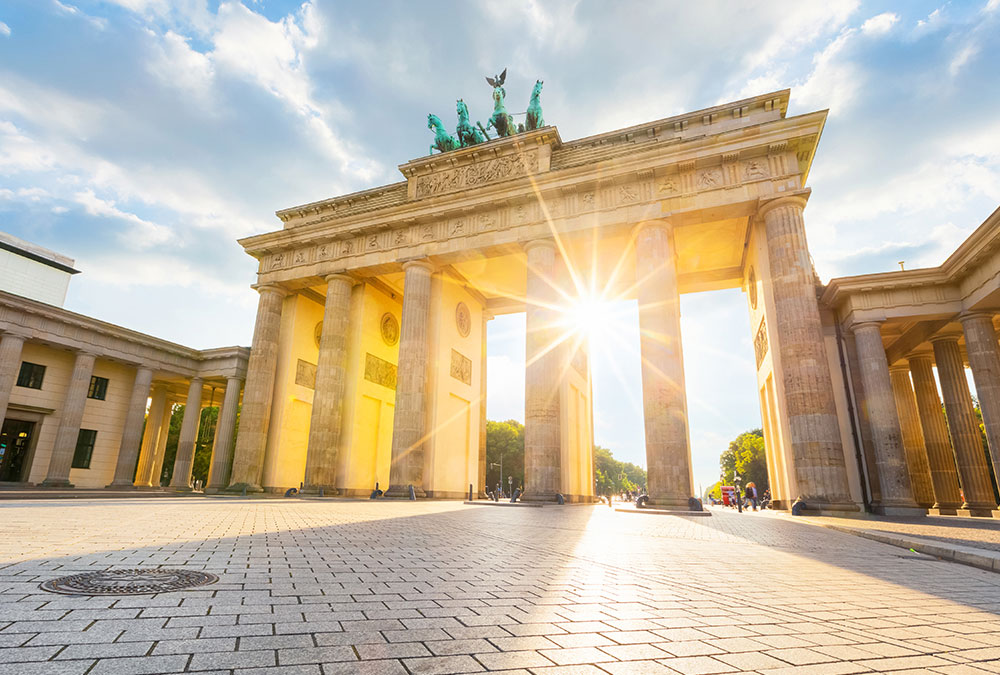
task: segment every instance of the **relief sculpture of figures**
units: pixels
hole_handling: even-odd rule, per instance
[[[532,92],[527,110],[525,124],[525,130],[529,131],[537,129],[545,126],[540,99],[540,94],[542,89],[543,81],[538,79],[535,84]]]
[[[439,117],[433,114],[428,114],[428,128],[435,132],[435,137],[434,142],[430,147],[429,151],[432,155],[435,148],[441,153],[460,148],[459,141],[449,134],[447,132]]]
[[[487,130],[491,127],[496,130],[498,137],[506,137],[517,133],[517,129],[515,125],[513,117],[509,115],[505,107],[505,99],[506,93],[503,87],[506,75],[506,67],[503,72],[494,78],[486,77],[487,82],[493,87],[493,91],[494,111],[487,124]]]
[[[487,139],[484,133],[472,125],[470,121],[468,107],[461,98],[457,102],[458,123],[456,131],[460,147],[467,147],[485,142]]]

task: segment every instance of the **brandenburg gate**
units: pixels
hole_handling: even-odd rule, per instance
[[[480,494],[485,488],[486,324],[495,315],[526,311],[525,500],[588,501],[594,499],[591,360],[584,341],[565,338],[558,315],[586,287],[612,288],[612,295],[638,300],[649,498],[652,504],[687,510],[694,496],[680,327],[679,294],[740,287],[747,295],[772,489],[779,508],[798,498],[814,510],[851,511],[862,501],[832,320],[821,315],[803,222],[810,166],[827,116],[825,111],[786,117],[789,92],[785,90],[565,143],[552,125],[409,161],[399,167],[403,181],[281,210],[282,229],[240,240],[258,263],[259,302],[229,487],[236,490],[282,490],[304,484],[303,491],[366,497],[378,482],[392,496],[462,497],[473,484]]]

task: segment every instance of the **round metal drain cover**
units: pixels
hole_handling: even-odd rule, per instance
[[[133,569],[119,569],[82,573],[53,579],[39,584],[42,590],[63,594],[101,596],[136,595],[146,595],[188,589],[214,583],[219,580],[218,576],[208,573],[182,569],[137,568]]]

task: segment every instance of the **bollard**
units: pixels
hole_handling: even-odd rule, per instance
[[[416,500],[415,492],[414,488],[411,483],[411,485],[407,486],[409,487],[409,500],[414,501]]]

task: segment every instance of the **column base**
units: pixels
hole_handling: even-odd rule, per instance
[[[76,487],[67,479],[58,479],[54,480],[46,479],[41,483],[37,485],[37,487],[46,488],[71,488]]]
[[[958,509],[956,515],[966,517],[999,518],[1000,518],[1000,511],[994,508],[988,506],[984,507],[974,507],[967,505],[965,506],[967,507]]]
[[[338,488],[331,486],[314,486],[306,485],[300,490],[298,494],[312,496],[319,496],[321,489],[324,497],[329,496],[337,496],[341,493]]]
[[[105,486],[105,489],[116,489],[120,490],[137,489],[137,487],[130,481],[128,482],[122,482],[118,483],[114,482]]]
[[[241,493],[244,489],[248,493],[261,493],[265,490],[258,484],[238,483],[229,486],[225,491],[231,493]]]
[[[408,499],[410,485],[391,485],[388,490],[385,491],[384,496],[388,498],[401,498]],[[418,498],[425,498],[426,494],[424,490],[416,486],[413,486],[415,495]]]
[[[907,517],[917,517],[927,515],[927,509],[915,506],[903,506],[881,505],[873,508],[874,513],[884,516]]]
[[[550,493],[532,493],[530,492],[519,497],[519,501],[538,503],[557,503],[557,493],[554,492]],[[504,499],[509,500],[509,496]]]

